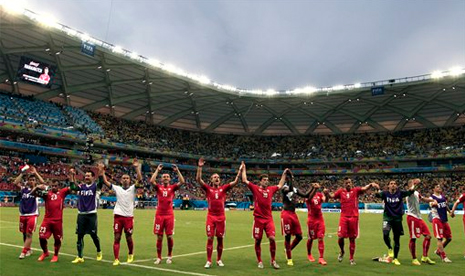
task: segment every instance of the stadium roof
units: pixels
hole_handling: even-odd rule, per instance
[[[392,131],[420,128],[430,128],[465,124],[465,70],[461,68],[413,77],[319,88],[309,87],[284,91],[262,91],[242,89],[216,83],[204,77],[186,73],[177,68],[149,59],[54,22],[26,10],[16,14],[10,13],[1,5],[0,32],[0,90],[34,96],[39,99],[61,103],[130,120],[142,120],[164,126],[198,131],[255,135],[337,134],[342,133]],[[18,68],[22,55],[56,66],[57,70],[52,87],[48,88],[18,80]],[[93,57],[80,51],[83,41],[95,45],[95,52]],[[373,95],[374,87],[380,95]]]

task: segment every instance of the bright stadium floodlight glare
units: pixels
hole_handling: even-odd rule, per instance
[[[198,81],[203,84],[210,84],[211,82],[211,81],[208,77],[204,76],[199,76],[198,78],[197,76],[197,81]]]
[[[38,16],[38,18],[37,19],[39,23],[47,27],[59,28],[60,26],[57,22],[57,21],[52,15],[45,14]]]
[[[431,78],[435,79],[439,79],[443,77],[444,76],[443,72],[442,72],[438,70],[436,71],[435,71],[431,74]]]
[[[134,59],[138,59],[139,55],[135,52],[133,52],[130,54],[130,58]]]
[[[25,1],[19,0],[14,1],[10,0],[0,0],[0,4],[8,13],[15,14],[21,14],[24,12],[26,5]]]
[[[361,88],[361,83],[355,83],[354,86],[354,88]]]
[[[450,77],[451,76],[458,76],[462,74],[464,70],[461,68],[457,66],[458,67],[454,67],[449,70]]]
[[[336,85],[330,88],[333,90],[343,90],[345,87],[342,85]]]

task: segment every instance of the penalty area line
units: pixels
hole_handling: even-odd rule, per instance
[[[122,266],[129,266],[142,268],[161,271],[166,272],[181,274],[187,275],[204,276],[214,276],[216,275],[199,273],[194,272],[171,269],[162,268],[149,266],[130,263],[131,264],[125,263],[121,263]],[[2,243],[0,241],[0,245],[17,248],[23,248],[23,246],[15,245],[14,244]],[[59,255],[67,256],[71,257],[75,257],[76,255],[60,252]],[[99,262],[101,262],[108,263],[112,264],[114,262],[107,260],[103,260]],[[36,251],[42,252],[42,249],[36,248],[30,248]],[[96,262],[98,262],[93,258],[88,257],[84,256],[88,260],[92,260]],[[84,264],[76,264],[79,265],[86,265]]]

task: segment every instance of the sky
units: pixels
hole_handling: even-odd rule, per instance
[[[153,0],[23,0],[27,8],[39,14],[50,14],[60,23],[89,34],[94,37],[136,52],[140,55],[174,65],[190,73],[206,76],[216,82],[246,89],[270,89],[283,90],[306,86],[321,87],[391,79],[421,75],[457,66],[465,68],[465,0],[318,0],[256,0],[252,1],[240,0],[219,1],[211,0]]]

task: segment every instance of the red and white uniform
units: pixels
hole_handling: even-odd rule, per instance
[[[128,189],[124,189],[123,187],[112,184],[112,190],[115,192],[117,199],[114,210],[114,224],[113,228],[115,233],[123,233],[123,229],[126,234],[132,234],[133,230],[134,220],[134,216],[135,194],[136,190],[135,185],[131,185]]]
[[[338,189],[334,195],[334,199],[339,199],[341,204],[341,215],[339,223],[338,233],[338,237],[343,238],[357,238],[359,225],[358,224],[359,218],[358,199],[359,195],[363,193],[361,187],[355,187],[348,191],[344,188]]]
[[[421,194],[417,191],[416,191],[406,198],[407,208],[407,222],[409,230],[410,236],[413,239],[418,238],[422,235],[426,236],[431,234],[430,233],[429,229],[426,223],[422,220],[421,216],[420,207],[420,199],[422,198]]]
[[[174,235],[174,219],[173,204],[173,200],[175,196],[175,191],[179,189],[180,185],[178,182],[177,184],[165,186],[163,185],[155,185],[155,189],[157,193],[158,204],[155,217],[154,230],[154,234],[159,235],[163,235],[164,232],[167,235]]]
[[[325,224],[322,212],[322,205],[324,196],[321,192],[317,192],[313,197],[306,200],[306,204],[308,209],[308,220],[307,218],[308,234],[310,239],[314,239],[323,238],[325,234]]]
[[[264,188],[259,187],[251,182],[246,184],[251,191],[253,195],[254,199],[254,216],[253,235],[254,239],[262,239],[264,229],[267,237],[275,236],[275,227],[272,215],[272,199],[274,194],[279,190],[279,186],[271,186]]]
[[[226,221],[224,208],[226,199],[226,193],[233,187],[229,184],[224,185],[217,188],[209,186],[205,184],[206,185],[202,185],[202,189],[205,191],[208,204],[208,211],[206,223],[206,232],[208,237],[224,237],[225,233],[225,227]]]
[[[63,235],[63,215],[64,201],[66,197],[71,191],[68,187],[61,189],[54,193],[51,190],[43,197],[45,202],[45,216],[39,230],[39,238],[48,239],[53,233],[54,239],[62,239]]]
[[[463,193],[459,198],[457,201],[457,202],[462,203],[464,207],[464,212],[465,210],[465,193]],[[464,230],[465,232],[465,213],[463,216],[463,220]]]

